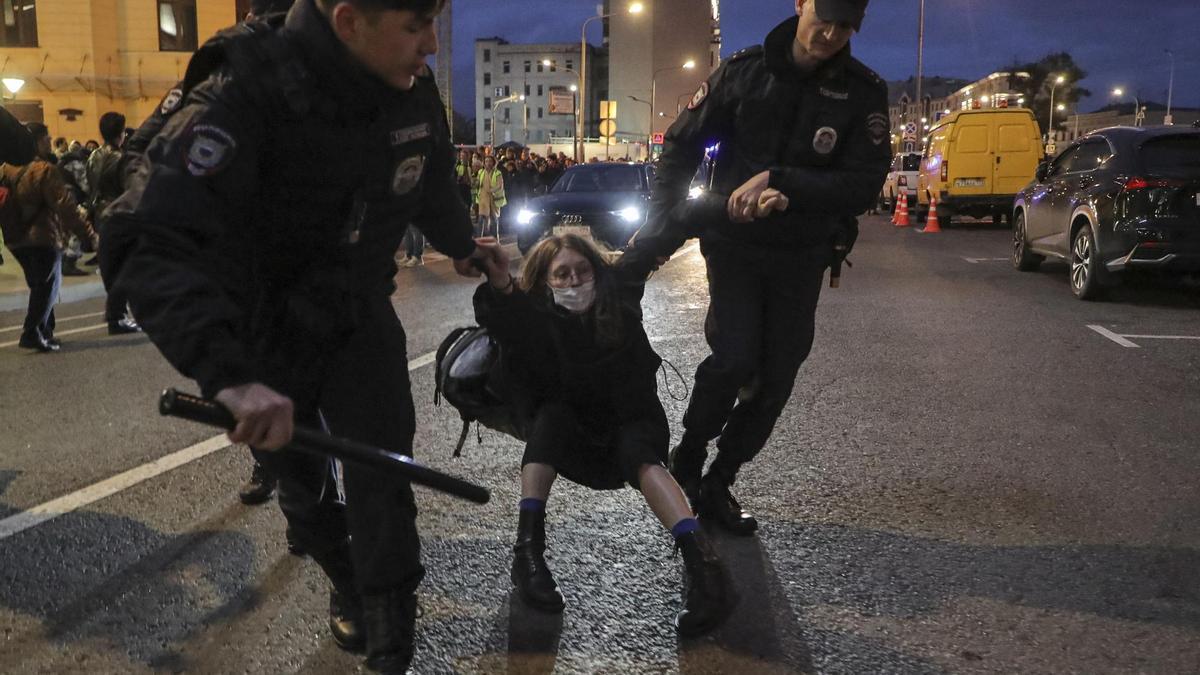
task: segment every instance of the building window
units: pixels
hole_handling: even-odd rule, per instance
[[[538,120],[539,119],[543,119],[544,113],[543,108],[539,106],[537,113]]]
[[[158,0],[159,46],[160,51],[196,51],[198,43],[196,0]]]
[[[510,111],[511,113],[511,108],[505,108],[504,111],[504,120],[507,124],[510,120],[511,118]]]
[[[544,66],[543,64],[540,60],[537,65],[537,72],[539,73],[543,73],[544,71]]]
[[[483,83],[485,86],[490,85],[492,80],[490,71],[483,74]]]
[[[491,63],[491,49],[483,49],[483,63]]]
[[[0,47],[37,47],[36,0],[2,0],[3,18],[3,29],[0,33]]]
[[[526,60],[525,62],[524,60],[524,72],[526,73],[530,73],[531,71],[531,61]]]
[[[509,85],[505,85],[504,88],[504,96],[511,96],[511,90]]]
[[[483,127],[485,132],[490,132],[492,127],[492,119],[483,119]]]
[[[491,109],[492,99],[489,97],[485,97],[483,101],[483,109],[486,111]]]
[[[537,94],[539,97],[544,95],[543,85],[539,84],[537,87]]]
[[[569,58],[566,62],[566,68],[569,69],[574,69],[574,61],[570,59]]]
[[[531,85],[525,83],[524,88],[524,94],[527,98],[531,95]]]
[[[509,61],[504,61],[502,66],[502,70],[504,74],[508,74],[511,72],[510,63]]]
[[[550,68],[550,72],[557,72],[557,62],[555,61],[551,61]]]

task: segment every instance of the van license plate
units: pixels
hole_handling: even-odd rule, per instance
[[[955,180],[955,187],[983,187],[986,181],[982,178],[960,178]]]

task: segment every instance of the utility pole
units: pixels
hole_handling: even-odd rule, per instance
[[[924,24],[925,8],[925,0],[920,0],[919,5],[918,45],[916,83],[916,100],[918,108],[917,120],[926,115],[922,99],[923,61]]]

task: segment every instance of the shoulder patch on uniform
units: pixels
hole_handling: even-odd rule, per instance
[[[707,82],[703,82],[698,89],[687,106],[688,110],[694,110],[704,103],[709,93],[709,86]]]
[[[866,119],[866,126],[870,139],[874,145],[881,145],[888,139],[890,123],[887,115],[877,112],[869,115]]]
[[[233,136],[223,129],[214,125],[200,124],[191,129],[191,141],[188,146],[185,158],[186,167],[191,174],[201,177],[215,175],[228,166],[236,154],[237,144]]]
[[[160,104],[160,113],[165,116],[169,115],[175,111],[180,105],[183,99],[183,90],[179,87],[170,89]]]

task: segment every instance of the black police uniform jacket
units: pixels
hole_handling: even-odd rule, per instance
[[[657,172],[648,222],[636,236],[623,264],[653,266],[652,257],[672,254],[688,236],[699,235],[702,241],[728,240],[775,249],[827,246],[844,222],[868,209],[876,201],[891,160],[886,82],[850,55],[849,46],[808,74],[798,70],[790,56],[799,18],[792,18],[773,29],[762,46],[749,48],[730,57],[709,77],[667,132]],[[732,192],[762,171],[770,171],[769,186],[785,194],[790,202],[787,211],[748,223],[732,223],[725,215],[724,203]],[[688,186],[707,151],[717,144],[711,189],[714,208],[687,208]]]
[[[293,396],[315,387],[322,365],[361,320],[379,320],[394,287],[395,255],[408,223],[418,226],[438,250],[458,259],[474,251],[468,214],[455,185],[453,152],[441,100],[430,77],[419,78],[409,92],[393,89],[354,62],[311,0],[299,0],[279,29],[249,30],[224,51],[224,61],[169,109],[162,127],[128,169],[127,190],[105,214],[108,241],[102,246],[102,266],[129,295],[132,308],[156,346],[179,371],[197,381],[206,396],[230,386],[261,380]]]

